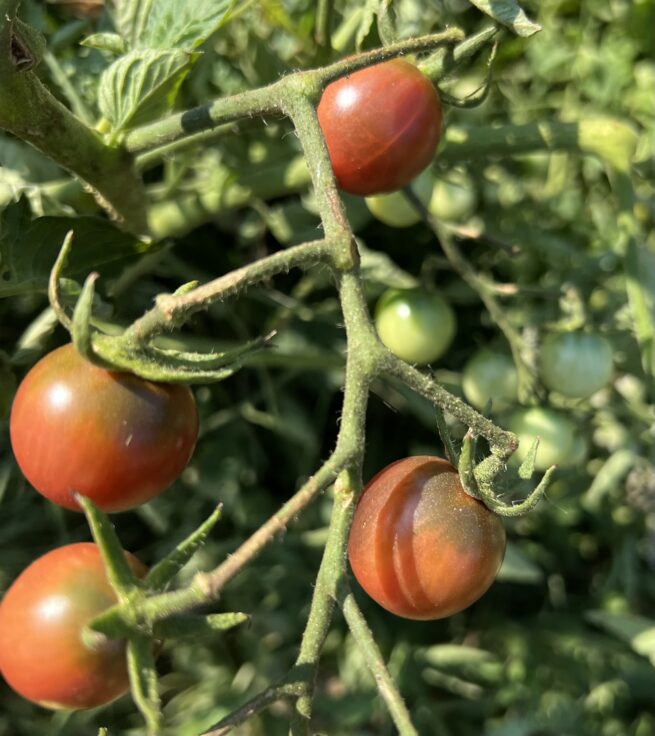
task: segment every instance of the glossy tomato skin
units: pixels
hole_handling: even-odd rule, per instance
[[[27,480],[43,495],[55,503],[71,510],[80,510],[72,494],[77,492],[90,498],[103,510],[110,512],[127,510],[146,502],[169,486],[184,469],[193,451],[198,433],[198,413],[193,395],[187,386],[154,383],[131,374],[108,371],[91,364],[80,356],[72,345],[66,345],[47,355],[33,367],[22,382],[15,397],[10,418],[11,442],[16,459]]]
[[[79,543],[60,547],[40,557],[21,573],[8,590],[0,604],[0,671],[9,685],[23,697],[44,707],[55,709],[80,709],[96,707],[114,700],[128,690],[129,685],[124,642],[99,637],[92,649],[82,641],[83,626],[118,601],[107,579],[101,555],[95,544]],[[143,577],[147,570],[135,557],[125,552],[128,562],[137,576]]]
[[[384,468],[367,484],[356,510],[349,540],[349,558],[353,573],[364,590],[380,605],[396,615],[415,620],[435,620],[452,615],[466,608],[483,595],[493,582],[502,562],[505,546],[505,531],[500,519],[482,504],[464,491],[455,468],[442,458],[428,456],[416,456],[402,459]]]
[[[539,368],[542,379],[547,388],[570,398],[587,398],[601,389],[609,383],[612,377],[613,369],[612,346],[603,335],[581,332],[550,333],[543,341],[539,355]]]
[[[437,293],[420,288],[412,289],[388,289],[380,298],[375,309],[375,326],[381,341],[397,356],[410,363],[422,365],[433,362],[443,355],[452,343],[456,330],[456,320],[454,311]]]
[[[410,63],[397,59],[357,71],[328,85],[324,91],[317,111],[337,182],[341,189],[352,194],[367,196],[396,190],[405,186],[427,166],[434,156],[441,135],[442,111],[438,94],[429,79]]]

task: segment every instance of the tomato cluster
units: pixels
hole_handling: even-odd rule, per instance
[[[493,582],[502,562],[505,546],[505,533],[500,518],[463,490],[456,468],[439,457],[417,456],[399,460],[380,471],[366,486],[356,510],[349,540],[349,558],[353,573],[364,590],[379,604],[394,614],[410,619],[429,620],[450,616],[464,609],[480,598]]]
[[[83,359],[70,344],[48,354],[29,371],[16,393],[10,416],[10,432],[13,451],[23,473],[36,490],[56,504],[72,510],[79,510],[74,493],[85,495],[107,512],[122,511],[142,504],[164,490],[179,476],[191,456],[198,436],[198,412],[189,387],[152,382],[128,373],[105,370]],[[44,707],[77,709],[95,707],[121,696],[129,686],[124,642],[83,635],[84,625],[118,601],[107,577],[99,549],[93,543],[62,546],[34,561],[9,588],[0,605],[0,670],[9,684],[21,695]],[[135,574],[142,577],[147,570],[130,553],[124,553]]]

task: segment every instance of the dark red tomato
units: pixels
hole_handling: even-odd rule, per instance
[[[23,697],[44,707],[56,709],[79,709],[96,707],[114,700],[128,690],[129,685],[124,642],[99,636],[92,646],[84,643],[82,636],[83,626],[118,601],[107,579],[101,555],[95,544],[79,543],[58,548],[39,558],[23,571],[6,593],[0,605],[0,671],[9,685]],[[135,557],[126,552],[126,557],[136,576],[143,577],[147,570]]]
[[[324,91],[317,112],[329,152],[335,176],[341,189],[352,194],[367,196],[399,189],[406,185],[428,165],[434,156],[441,132],[442,114],[440,101],[436,90],[428,78],[410,63],[397,59],[360,70],[328,85]]]
[[[415,620],[433,620],[453,615],[475,602],[492,584],[502,562],[505,546],[505,533],[500,518],[464,491],[455,468],[442,458],[428,456],[417,456],[402,459],[384,468],[367,485],[356,510],[349,540],[349,558],[352,569],[359,583],[376,602],[394,614]]]
[[[91,364],[80,356],[71,344],[47,355],[32,368],[20,385],[13,404],[10,420],[11,441],[16,459],[27,480],[43,495],[67,509],[80,510],[72,495],[74,491],[89,497],[103,510],[110,512],[127,510],[146,502],[169,486],[184,469],[192,453],[198,435],[198,416],[194,398],[188,387],[150,382],[131,374],[108,371]]]

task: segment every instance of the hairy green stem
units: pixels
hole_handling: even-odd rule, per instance
[[[335,243],[327,239],[298,245],[273,254],[184,293],[162,295],[156,299],[156,306],[135,322],[124,334],[125,341],[143,342],[186,321],[191,314],[207,307],[213,303],[230,297],[248,286],[266,279],[278,273],[288,271],[294,267],[304,268],[330,259]]]
[[[339,590],[339,602],[345,619],[375,680],[378,689],[387,706],[397,728],[399,736],[418,736],[418,732],[412,723],[410,714],[388,671],[372,633],[352,594],[344,583]]]
[[[519,444],[515,435],[498,427],[489,420],[481,415],[462,400],[452,395],[427,375],[389,353],[385,355],[382,371],[401,380],[420,395],[434,403],[469,427],[488,441],[494,454],[503,459],[508,458]]]
[[[15,54],[18,35],[15,18],[18,0],[1,0],[0,5],[0,127],[34,146],[60,165],[87,183],[102,206],[127,229],[138,234],[147,232],[145,196],[142,183],[133,171],[132,158],[125,151],[104,145],[98,135],[70,112],[43,85],[33,70],[22,68]]]
[[[155,123],[137,128],[127,133],[123,144],[128,152],[137,153],[161,146],[191,135],[243,118],[282,112],[289,101],[303,95],[309,100],[316,103],[324,86],[338,78],[362,68],[406,54],[428,51],[463,40],[463,33],[457,29],[449,29],[444,32],[407,40],[368,52],[313,71],[302,71],[291,74],[266,87],[248,91],[229,97],[219,99],[205,105],[172,115]]]

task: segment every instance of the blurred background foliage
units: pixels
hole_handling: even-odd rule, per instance
[[[511,287],[501,299],[508,318],[531,346],[553,327],[589,325],[612,341],[615,380],[589,400],[571,400],[537,387],[531,402],[557,408],[573,419],[582,448],[570,467],[560,469],[548,496],[530,516],[506,522],[510,547],[499,580],[478,604],[447,620],[421,624],[392,617],[358,591],[358,597],[421,734],[440,736],[649,736],[655,733],[655,475],[653,448],[653,376],[644,371],[626,293],[625,255],[609,173],[599,159],[566,153],[542,153],[451,164],[434,162],[439,218],[487,237],[467,239],[461,247],[476,269]],[[0,133],[0,429],[0,591],[32,560],[52,547],[90,537],[82,517],[55,507],[27,487],[11,457],[6,418],[15,384],[34,361],[67,338],[47,306],[43,281],[71,218],[89,242],[70,267],[71,280],[95,268],[102,276],[96,312],[106,328],[127,324],[151,305],[154,295],[193,279],[205,281],[280,247],[317,237],[318,221],[295,137],[283,119],[234,123],[217,140],[177,153],[146,172],[150,194],[160,202],[161,229],[180,236],[148,249],[95,218],[95,204],[56,166],[17,140]],[[145,507],[114,518],[123,545],[151,564],[202,520],[220,500],[225,517],[205,549],[180,576],[182,583],[198,569],[211,569],[263,522],[325,458],[335,443],[345,342],[335,293],[325,272],[304,275],[290,274],[198,315],[176,345],[223,346],[278,329],[275,345],[228,381],[197,389],[202,436],[191,464],[175,486]],[[446,109],[446,125],[488,126],[612,116],[632,126],[638,137],[631,174],[638,198],[632,216],[646,234],[639,278],[648,294],[655,285],[655,165],[655,3],[650,0],[546,0],[524,4],[544,30],[529,39],[503,34],[496,56],[490,93],[475,109]],[[212,640],[165,645],[159,660],[170,734],[194,736],[260,689],[282,676],[295,659],[325,538],[330,495],[321,498],[229,586],[214,610],[241,610],[253,615],[249,624]],[[203,48],[204,54],[182,86],[180,108],[270,82],[285,72],[324,62],[313,41],[315,1],[262,0],[236,3],[231,18]],[[445,385],[461,395],[462,368],[480,347],[508,348],[476,294],[454,273],[427,226],[393,229],[374,219],[361,199],[346,197],[352,224],[361,243],[371,306],[386,286],[433,283],[457,311],[456,341],[434,369]],[[85,14],[96,3],[23,0],[23,16],[46,35],[49,49],[39,73],[62,100],[96,121],[96,78],[109,61],[106,53],[78,45],[88,33],[110,29],[104,13]],[[325,649],[319,678],[315,728],[331,736],[392,735],[389,718],[353,641],[338,617]],[[396,384],[378,382],[370,408],[365,477],[406,454],[441,453],[432,409]],[[95,712],[50,714],[21,700],[0,682],[0,736],[78,736],[108,725],[111,734],[140,734],[140,720],[128,697]],[[465,0],[395,0],[394,21],[398,37],[423,34],[453,23],[472,34],[490,21]],[[380,44],[375,2],[336,1],[332,35],[336,57]],[[461,97],[478,89],[486,77],[485,56],[442,81],[443,90]],[[286,706],[280,703],[236,731],[246,736],[287,734]],[[70,297],[78,293],[79,283],[69,281]],[[192,218],[180,203],[195,203]]]

